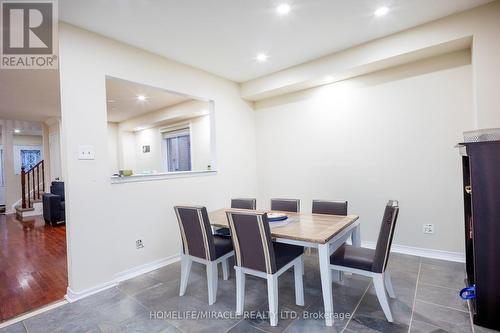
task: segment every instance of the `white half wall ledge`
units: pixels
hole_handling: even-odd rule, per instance
[[[399,253],[427,258],[464,263],[465,263],[465,254],[460,252],[456,252],[439,250],[424,248],[408,246],[404,245],[392,244],[391,247],[391,252]],[[376,247],[376,242],[368,241],[362,241],[362,247],[373,249]]]
[[[182,171],[165,173],[149,174],[141,174],[121,177],[115,176],[110,177],[111,181],[111,184],[119,184],[135,182],[141,182],[180,178],[197,177],[216,175],[218,172],[218,170],[201,170],[197,171]]]
[[[164,258],[142,265],[126,270],[115,275],[114,279],[105,283],[100,284],[91,288],[78,292],[72,290],[69,286],[67,289],[67,293],[64,298],[69,302],[74,302],[87,297],[117,286],[121,282],[158,269],[167,266],[176,262],[180,260],[180,255],[178,254],[176,255]]]
[[[472,35],[468,35],[462,37],[416,49],[395,50],[384,55],[381,54],[372,58],[367,56],[362,59],[357,60],[360,56],[351,55],[355,60],[352,62],[343,59],[348,56],[343,53],[363,52],[355,49],[364,47],[361,46],[336,53],[303,65],[305,68],[309,67],[309,69],[304,71],[304,75],[296,75],[285,80],[276,80],[273,82],[271,77],[269,82],[264,82],[266,77],[262,78],[260,84],[258,79],[244,83],[241,85],[242,98],[252,101],[258,101],[294,92],[341,81],[390,68],[454,52],[471,48],[473,41]]]

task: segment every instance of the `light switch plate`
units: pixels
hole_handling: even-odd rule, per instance
[[[93,145],[80,145],[78,151],[78,159],[81,160],[94,160],[95,158],[95,150]]]

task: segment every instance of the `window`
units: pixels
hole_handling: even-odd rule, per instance
[[[168,172],[185,171],[191,171],[191,137],[189,128],[186,128],[178,130],[163,133],[163,137],[165,142],[166,152],[166,164]]]
[[[32,168],[38,163],[41,161],[41,150],[39,149],[21,149],[20,152],[21,168],[24,168],[26,171]]]

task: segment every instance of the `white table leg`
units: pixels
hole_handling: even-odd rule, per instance
[[[326,326],[333,326],[333,305],[332,288],[332,284],[330,264],[330,258],[329,243],[324,244],[318,244],[319,261],[321,278],[322,290],[324,305],[325,316]]]
[[[361,224],[358,224],[354,229],[352,233],[352,245],[358,247],[362,246],[361,245],[360,225]]]

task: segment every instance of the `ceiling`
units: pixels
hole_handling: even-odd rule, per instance
[[[238,82],[242,82],[272,73],[334,52],[487,3],[491,0],[330,0],[148,0],[144,1],[122,0],[60,0],[60,18],[64,21],[115,39],[144,49]],[[282,2],[288,2],[292,8],[289,14],[281,17],[276,14],[275,7]],[[374,17],[373,12],[381,5],[390,7],[390,12],[382,17]],[[266,62],[258,63],[255,58],[260,51],[270,56]]]
[[[169,92],[165,90],[115,78],[106,78],[106,84],[108,121],[113,122],[120,122],[156,110],[164,108],[190,100],[192,99],[187,96]],[[146,99],[141,102],[137,97],[141,95]]]
[[[0,70],[0,118],[7,119],[41,122],[53,117],[60,117],[59,78],[59,72],[56,70]]]

